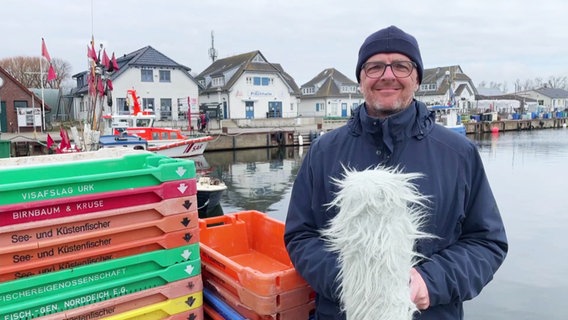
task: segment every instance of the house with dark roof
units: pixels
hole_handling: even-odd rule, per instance
[[[568,91],[563,89],[555,88],[550,88],[545,86],[537,89],[520,92],[517,92],[518,95],[529,98],[535,99],[539,110],[535,110],[533,111],[547,112],[558,111],[562,111],[568,108]]]
[[[111,73],[109,77],[112,81],[113,89],[111,98],[112,106],[108,106],[104,113],[123,114],[128,114],[127,91],[131,89],[136,90],[140,105],[145,109],[153,110],[157,120],[178,120],[185,119],[187,112],[190,107],[197,112],[199,89],[199,84],[190,73],[191,69],[174,61],[151,46],[148,46],[117,58],[118,70]],[[73,76],[76,81],[76,88],[72,89],[74,120],[87,119],[90,101],[88,93],[88,77],[89,71],[84,71]]]
[[[30,90],[0,66],[0,132],[25,132],[42,131],[43,123],[49,123],[45,121],[45,115],[51,111],[50,105],[44,102]]]
[[[260,51],[254,51],[216,60],[195,78],[202,88],[199,98],[201,110],[205,110],[211,117],[216,117],[220,119],[244,119],[283,118],[296,117],[298,113],[298,99],[300,92],[293,78],[285,72],[280,64],[269,62]]]
[[[423,75],[423,79],[418,91],[415,94],[416,99],[423,102],[427,105],[446,105],[449,103],[453,103],[462,110],[467,110],[475,107],[475,96],[477,92],[472,80],[465,74],[459,65],[450,66],[425,69]]]
[[[363,102],[363,97],[359,89],[359,84],[346,76],[334,68],[329,68],[322,71],[309,81],[301,86],[301,101],[299,109],[299,116],[308,117],[347,117],[351,116],[351,111]]]

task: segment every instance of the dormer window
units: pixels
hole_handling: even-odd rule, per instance
[[[216,78],[212,78],[212,86],[215,87],[220,87],[224,85],[224,78],[222,77],[214,77]]]

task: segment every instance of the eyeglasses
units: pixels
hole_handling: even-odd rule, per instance
[[[377,79],[383,76],[387,68],[390,67],[394,75],[398,78],[404,78],[410,76],[414,68],[416,68],[416,64],[411,61],[396,61],[388,64],[381,62],[369,62],[365,63],[362,67],[367,77],[373,79]]]

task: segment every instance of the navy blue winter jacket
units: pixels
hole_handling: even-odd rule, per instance
[[[434,118],[423,103],[414,101],[406,110],[382,120],[374,119],[367,115],[364,104],[354,110],[353,116],[346,125],[324,134],[313,142],[305,158],[294,183],[287,216],[284,240],[294,266],[317,293],[316,302],[317,319],[345,319],[345,315],[340,312],[336,278],[338,273],[337,255],[323,249],[324,244],[318,233],[338,211],[327,206],[332,200],[337,189],[331,178],[340,178],[343,172],[342,165],[362,170],[381,164],[402,168],[404,172],[420,172],[425,177],[414,181],[422,194],[430,197],[428,220],[424,231],[440,237],[419,242],[416,250],[427,257],[417,268],[427,285],[431,307],[416,315],[415,319],[448,320],[464,319],[462,302],[476,296],[491,279],[505,258],[508,248],[504,226],[481,160],[475,145],[465,137],[434,123]]]

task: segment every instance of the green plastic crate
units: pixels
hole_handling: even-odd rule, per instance
[[[137,188],[157,185],[163,182],[184,179],[195,178],[196,172],[193,160],[181,159],[175,159],[151,153],[126,154],[119,158],[111,158],[64,162],[65,163],[46,163],[39,165],[27,165],[15,167],[0,167],[0,205],[14,204],[35,201],[69,197],[102,192],[114,191],[132,188]]]
[[[106,267],[106,272],[112,272],[112,270],[121,270],[116,266],[129,258],[131,263],[137,263],[131,258],[139,256],[127,257],[53,273],[45,279],[39,280],[42,276],[31,277],[3,283],[0,289],[0,295],[3,299],[0,303],[0,319],[11,319],[15,317],[30,319],[103,301],[136,292],[164,285],[171,282],[195,276],[201,273],[201,262],[198,255],[191,252],[192,260],[182,261],[166,267],[162,267],[156,264],[154,270],[138,273],[133,270],[126,276],[114,277],[108,281],[94,281],[84,285],[77,284],[78,279],[91,279],[98,274],[104,274]],[[21,282],[25,282],[36,289],[16,289],[12,287]],[[47,283],[48,279],[58,275],[63,278],[55,282]],[[39,287],[49,291],[42,294],[38,293]],[[71,275],[71,280],[64,280],[65,274]],[[83,273],[84,277],[77,277],[75,273]],[[10,297],[10,301],[6,301],[6,297]]]

